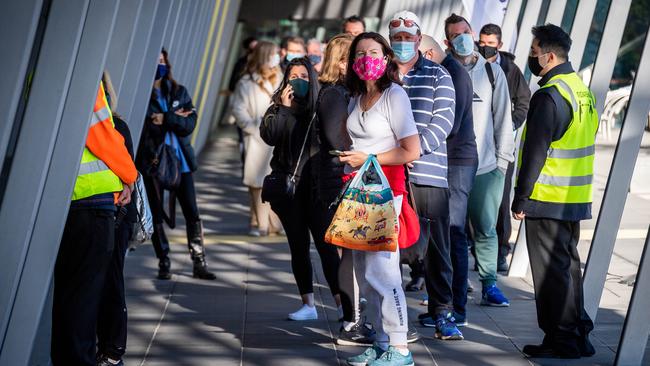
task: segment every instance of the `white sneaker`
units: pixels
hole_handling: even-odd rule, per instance
[[[315,306],[311,306],[304,304],[298,311],[289,314],[288,317],[290,320],[299,321],[310,320],[314,320],[318,319],[317,312]]]
[[[260,230],[256,228],[252,228],[249,232],[248,235],[254,237],[260,237],[261,235],[261,234]]]

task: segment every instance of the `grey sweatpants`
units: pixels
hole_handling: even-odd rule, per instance
[[[402,278],[400,268],[399,249],[394,252],[387,252],[353,251],[354,268],[357,278],[361,295],[367,299],[367,307],[365,312],[369,321],[377,332],[376,340],[380,343],[388,343],[394,346],[403,346],[407,345],[408,322],[407,317],[407,305],[402,285]],[[399,215],[401,208],[402,196],[396,196],[395,200],[396,214]]]

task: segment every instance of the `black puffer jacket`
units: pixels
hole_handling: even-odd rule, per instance
[[[274,146],[273,155],[270,165],[273,172],[286,173],[292,174],[296,168],[301,150],[308,128],[312,116],[306,113],[297,113],[294,109],[278,104],[273,104],[267,111],[262,120],[260,127],[260,132],[261,138],[270,146]],[[309,169],[304,169],[314,152],[310,147],[310,142],[313,138],[307,138],[307,143],[296,174],[299,177],[309,173]]]
[[[312,167],[315,197],[323,203],[329,204],[337,197],[343,185],[342,178],[345,164],[341,163],[339,157],[331,155],[328,151],[335,150],[346,151],[350,149],[352,143],[346,128],[348,113],[347,107],[350,99],[350,94],[343,84],[324,84],[320,92],[317,107],[317,117],[314,122],[313,146],[314,156],[312,160]]]
[[[514,62],[515,56],[507,52],[500,51],[501,62],[500,65],[506,75],[507,82],[512,104],[512,119],[515,130],[521,127],[526,119],[531,95],[530,89],[522,73]]]
[[[136,165],[139,171],[144,174],[148,174],[152,165],[152,161],[159,146],[163,143],[166,132],[171,131],[175,133],[179,140],[182,151],[191,171],[195,171],[198,167],[194,150],[191,144],[192,133],[196,125],[197,120],[197,116],[196,112],[191,113],[188,117],[183,117],[175,114],[174,112],[181,109],[186,110],[194,110],[191,98],[185,87],[178,85],[174,89],[170,81],[162,85],[162,91],[166,98],[168,109],[167,113],[163,111],[153,92],[149,105],[146,116],[136,159]],[[154,125],[150,116],[154,113],[164,113],[164,117],[162,125]]]

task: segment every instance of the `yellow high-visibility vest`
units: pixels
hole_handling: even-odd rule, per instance
[[[84,148],[72,197],[73,201],[104,193],[118,192],[122,190],[123,186],[119,177],[114,173],[110,169],[102,160],[98,158],[86,147]],[[106,99],[103,84],[100,82],[95,103],[90,127],[96,124],[109,120],[114,125],[111,112]]]
[[[595,149],[595,137],[598,129],[599,121],[595,105],[595,98],[589,89],[576,73],[555,75],[542,88],[555,87],[572,108],[572,119],[567,130],[560,139],[551,143],[545,163],[535,184],[530,199],[537,201],[562,204],[567,203],[592,203],[592,186]],[[524,128],[517,165],[521,166],[523,146],[526,138],[526,128]]]

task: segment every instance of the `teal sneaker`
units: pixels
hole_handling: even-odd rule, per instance
[[[385,352],[379,347],[377,343],[375,343],[370,347],[369,347],[361,354],[356,356],[350,357],[346,360],[348,365],[355,366],[365,366],[374,361],[378,359]]]
[[[368,363],[368,366],[414,366],[414,363],[411,351],[405,356],[400,353],[395,347],[389,345],[389,349],[385,352],[377,359]]]

